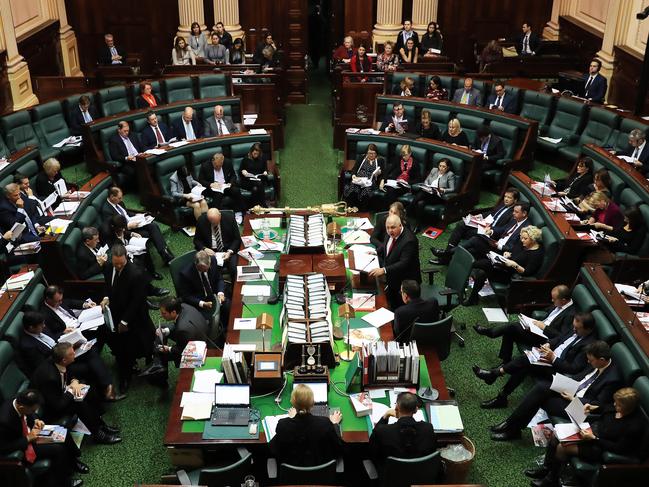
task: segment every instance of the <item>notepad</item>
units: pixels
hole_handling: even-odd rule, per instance
[[[379,308],[379,309],[362,317],[363,320],[374,326],[378,328],[390,322],[394,319],[394,313],[386,308]]]
[[[508,322],[507,316],[501,308],[482,308],[483,313],[489,322],[505,323]]]
[[[428,409],[430,421],[436,432],[460,432],[464,430],[463,424],[458,406],[455,404],[436,404],[432,403]]]
[[[205,370],[194,370],[194,380],[192,388],[192,392],[207,393],[214,393],[214,385],[221,382],[223,374],[215,369],[209,369]]]

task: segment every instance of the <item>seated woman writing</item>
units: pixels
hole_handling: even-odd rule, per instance
[[[360,209],[366,210],[370,208],[372,196],[374,192],[377,188],[383,172],[385,163],[384,159],[378,157],[378,150],[375,144],[369,144],[365,155],[359,157],[351,172],[351,182],[347,183],[343,191],[343,198],[350,206],[354,206]]]
[[[592,216],[586,220],[582,221],[582,224],[587,225],[597,230],[602,230],[608,232],[616,231],[623,226],[624,218],[618,205],[610,199],[606,193],[599,191],[590,196],[590,201],[594,209]]]
[[[423,221],[425,205],[431,203],[439,203],[445,194],[456,192],[456,177],[451,168],[450,159],[444,158],[439,161],[437,168],[432,168],[428,175],[422,184],[413,189],[415,196],[412,203],[418,222]]]

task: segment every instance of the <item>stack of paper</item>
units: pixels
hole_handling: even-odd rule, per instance
[[[59,204],[53,212],[55,216],[72,216],[76,211],[80,205],[80,201],[64,201]]]
[[[394,313],[386,308],[379,308],[379,309],[362,317],[363,320],[375,327],[378,328],[390,322],[394,319]]]
[[[146,243],[147,245],[148,238],[140,237],[133,237],[127,242],[126,249],[129,255],[141,255],[147,252]]]
[[[429,417],[430,421],[434,428],[435,432],[440,433],[453,433],[462,432],[464,429],[459,409],[457,405],[449,402],[444,402],[440,401],[431,403],[428,408]]]
[[[129,225],[135,222],[136,224],[136,228],[140,228],[153,222],[155,218],[150,215],[142,213],[138,213],[128,218]]]
[[[89,330],[97,328],[105,323],[104,315],[101,306],[95,306],[83,310],[78,317],[79,327],[81,331]]]
[[[33,271],[27,271],[29,272],[18,273],[10,276],[2,287],[9,291],[23,290],[35,275]]]
[[[72,220],[68,220],[56,218],[50,221],[48,225],[49,225],[48,232],[52,234],[61,234],[65,233],[68,227],[72,222]]]
[[[524,329],[528,330],[533,333],[546,339],[546,337],[542,329],[537,326],[532,318],[522,314],[519,317],[519,322]]]
[[[209,419],[211,414],[214,398],[214,390],[212,389],[211,393],[188,392],[184,392],[182,396],[180,405],[183,409],[181,416],[181,420],[202,420]]]
[[[192,388],[192,392],[203,393],[214,393],[214,386],[222,381],[223,374],[215,369],[208,369],[206,370],[195,370],[194,375],[194,380]]]
[[[202,341],[189,341],[182,353],[181,358],[181,368],[196,368],[202,366],[204,363],[207,351],[206,342]]]
[[[7,248],[11,253],[12,249],[15,255],[29,255],[37,253],[41,251],[41,245],[40,241],[35,241],[21,244],[15,247],[15,249],[11,243],[7,243]]]

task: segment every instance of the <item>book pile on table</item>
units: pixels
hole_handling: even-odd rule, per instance
[[[400,344],[395,341],[388,342],[379,341],[364,345],[361,349],[362,371],[363,369],[362,384],[369,385],[379,382],[387,382],[419,384],[419,375],[420,355],[415,341],[408,344]]]
[[[249,368],[243,352],[233,350],[231,345],[226,343],[223,348],[222,361],[222,370],[228,384],[247,384],[248,382]]]
[[[324,247],[326,240],[326,230],[324,218],[322,214],[316,214],[312,215],[291,215],[289,220],[287,241],[289,247],[299,248],[320,247]]]
[[[183,351],[181,356],[180,367],[183,368],[196,368],[202,366],[205,361],[207,351],[206,342],[202,341],[189,341]]]
[[[285,338],[291,343],[323,343],[332,340],[332,327],[330,305],[331,298],[324,274],[312,274],[307,276],[288,275],[284,291],[284,305],[280,319],[283,326]]]

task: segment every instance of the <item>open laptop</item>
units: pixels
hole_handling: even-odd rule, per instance
[[[301,382],[292,384],[294,389],[299,383],[310,387],[314,394],[314,405],[310,413],[315,416],[329,417],[330,413],[329,411],[327,393],[328,393],[327,386],[328,386],[327,382]]]
[[[215,384],[215,398],[214,405],[210,419],[213,426],[244,426],[248,425],[250,416],[250,386],[245,384]]]

